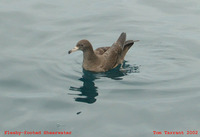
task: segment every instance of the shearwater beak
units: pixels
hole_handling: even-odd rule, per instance
[[[69,54],[78,50],[80,49],[78,47],[74,47],[74,48],[68,51],[68,55]]]

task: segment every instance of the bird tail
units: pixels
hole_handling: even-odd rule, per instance
[[[134,43],[134,42],[138,42],[140,40],[127,40],[124,44],[123,50],[121,56],[123,58],[124,58],[126,54],[131,47]]]

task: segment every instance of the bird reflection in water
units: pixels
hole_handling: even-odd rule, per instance
[[[75,97],[75,101],[80,102],[91,104],[95,102],[96,102],[96,98],[98,95],[98,87],[94,85],[96,84],[93,82],[97,79],[101,79],[99,78],[104,77],[110,78],[116,80],[121,80],[124,78],[122,77],[126,75],[129,73],[139,73],[139,66],[133,65],[135,66],[132,66],[128,64],[126,64],[126,61],[124,61],[123,66],[124,69],[122,70],[120,70],[120,66],[116,67],[116,68],[106,72],[102,73],[97,73],[84,70],[83,69],[83,74],[81,78],[79,80],[83,82],[83,86],[79,87],[76,87],[70,86],[70,89],[68,90],[81,92],[76,94],[69,93],[69,95],[75,95],[79,97]]]

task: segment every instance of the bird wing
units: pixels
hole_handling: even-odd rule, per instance
[[[115,67],[119,64],[119,59],[121,58],[121,54],[123,49],[124,44],[126,40],[126,33],[122,32],[124,33],[121,33],[121,34],[116,42],[114,43],[113,44],[103,55],[105,59],[105,65],[103,65],[109,69],[111,69]]]
[[[98,48],[94,51],[96,55],[102,55],[111,47],[102,47]]]

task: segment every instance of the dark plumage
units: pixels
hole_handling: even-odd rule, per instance
[[[130,40],[126,41],[126,33],[122,32],[117,41],[110,47],[102,47],[98,48],[95,50],[93,50],[93,48],[91,44],[88,40],[80,40],[74,48],[68,52],[69,54],[78,50],[84,51],[83,52],[83,68],[86,70],[97,72],[104,72],[114,68],[123,63],[124,59],[124,58],[126,54],[130,48],[134,43],[135,42],[140,41],[138,40]]]

